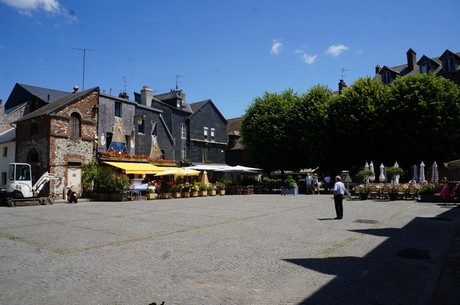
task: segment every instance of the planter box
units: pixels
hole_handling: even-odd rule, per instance
[[[181,192],[181,197],[184,198],[189,198],[190,196],[190,192]]]
[[[171,193],[161,193],[161,199],[170,199],[171,197]]]
[[[281,189],[281,195],[298,195],[298,188],[294,188],[292,189]]]
[[[220,196],[224,196],[225,194],[225,190],[223,189],[221,190],[220,190],[219,194]]]
[[[190,197],[198,197],[198,191],[193,191],[191,192],[190,193]]]
[[[154,193],[146,193],[147,200],[152,200],[156,198],[156,194]]]
[[[207,196],[208,192],[206,191],[200,191],[198,192],[200,197],[202,197]]]
[[[208,196],[216,196],[216,190],[208,190],[207,193]]]
[[[172,196],[175,198],[181,198],[181,192],[176,192],[172,193]]]

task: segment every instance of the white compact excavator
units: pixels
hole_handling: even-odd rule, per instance
[[[11,207],[14,206],[18,206],[46,204],[54,204],[56,191],[62,182],[62,177],[46,172],[40,177],[34,185],[32,185],[32,173],[30,164],[24,163],[10,163],[9,166],[6,191],[1,194],[2,200],[6,201],[6,204]],[[39,197],[40,192],[43,188],[51,179],[56,181],[54,188],[54,191],[50,192],[50,195],[45,197]]]

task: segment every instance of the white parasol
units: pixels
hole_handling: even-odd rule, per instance
[[[422,183],[426,181],[425,176],[425,165],[423,161],[422,161],[420,165],[420,173],[419,177],[420,183]]]

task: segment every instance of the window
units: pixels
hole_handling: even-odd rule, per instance
[[[113,136],[113,133],[109,132],[107,132],[106,135],[106,150],[108,150],[111,144]]]
[[[79,114],[75,113],[73,113],[71,114],[70,125],[70,138],[73,139],[79,139],[81,136],[81,122]]]
[[[444,58],[443,63],[443,68],[445,72],[454,72],[455,70],[455,62],[453,57],[451,56]]]
[[[208,127],[204,127],[204,140],[208,140]]]
[[[187,151],[186,147],[181,147],[181,159],[182,161],[186,159],[187,157]]]
[[[7,157],[8,155],[8,147],[3,147],[3,157]]]
[[[141,124],[138,124],[138,133],[145,134],[145,119],[142,119],[142,120]]]
[[[203,163],[207,161],[208,161],[208,148],[206,147],[202,147],[202,161]]]
[[[2,172],[1,180],[1,184],[4,185],[8,184],[7,183],[7,174],[6,172]]]
[[[391,74],[388,72],[384,72],[382,75],[382,82],[386,84],[387,84],[391,83],[392,79],[391,78]]]
[[[423,63],[420,68],[420,73],[422,74],[426,74],[431,70],[430,65],[430,63],[426,62],[427,63]]]
[[[215,141],[215,128],[211,128],[211,132],[210,137],[211,137],[211,141]]]
[[[181,139],[186,139],[186,126],[185,124],[181,124]]]
[[[122,107],[121,102],[115,102],[115,112],[114,114],[116,117],[120,117],[121,119],[121,113]]]

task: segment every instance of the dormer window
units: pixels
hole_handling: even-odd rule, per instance
[[[422,74],[426,74],[431,70],[431,66],[429,62],[424,62],[426,63],[421,64],[420,69],[420,73]]]
[[[443,68],[445,72],[454,72],[456,68],[455,65],[455,61],[453,57],[454,56],[448,56],[443,59]]]
[[[389,71],[388,71],[381,73],[382,81],[383,83],[388,84],[392,82],[392,80],[391,75]]]

